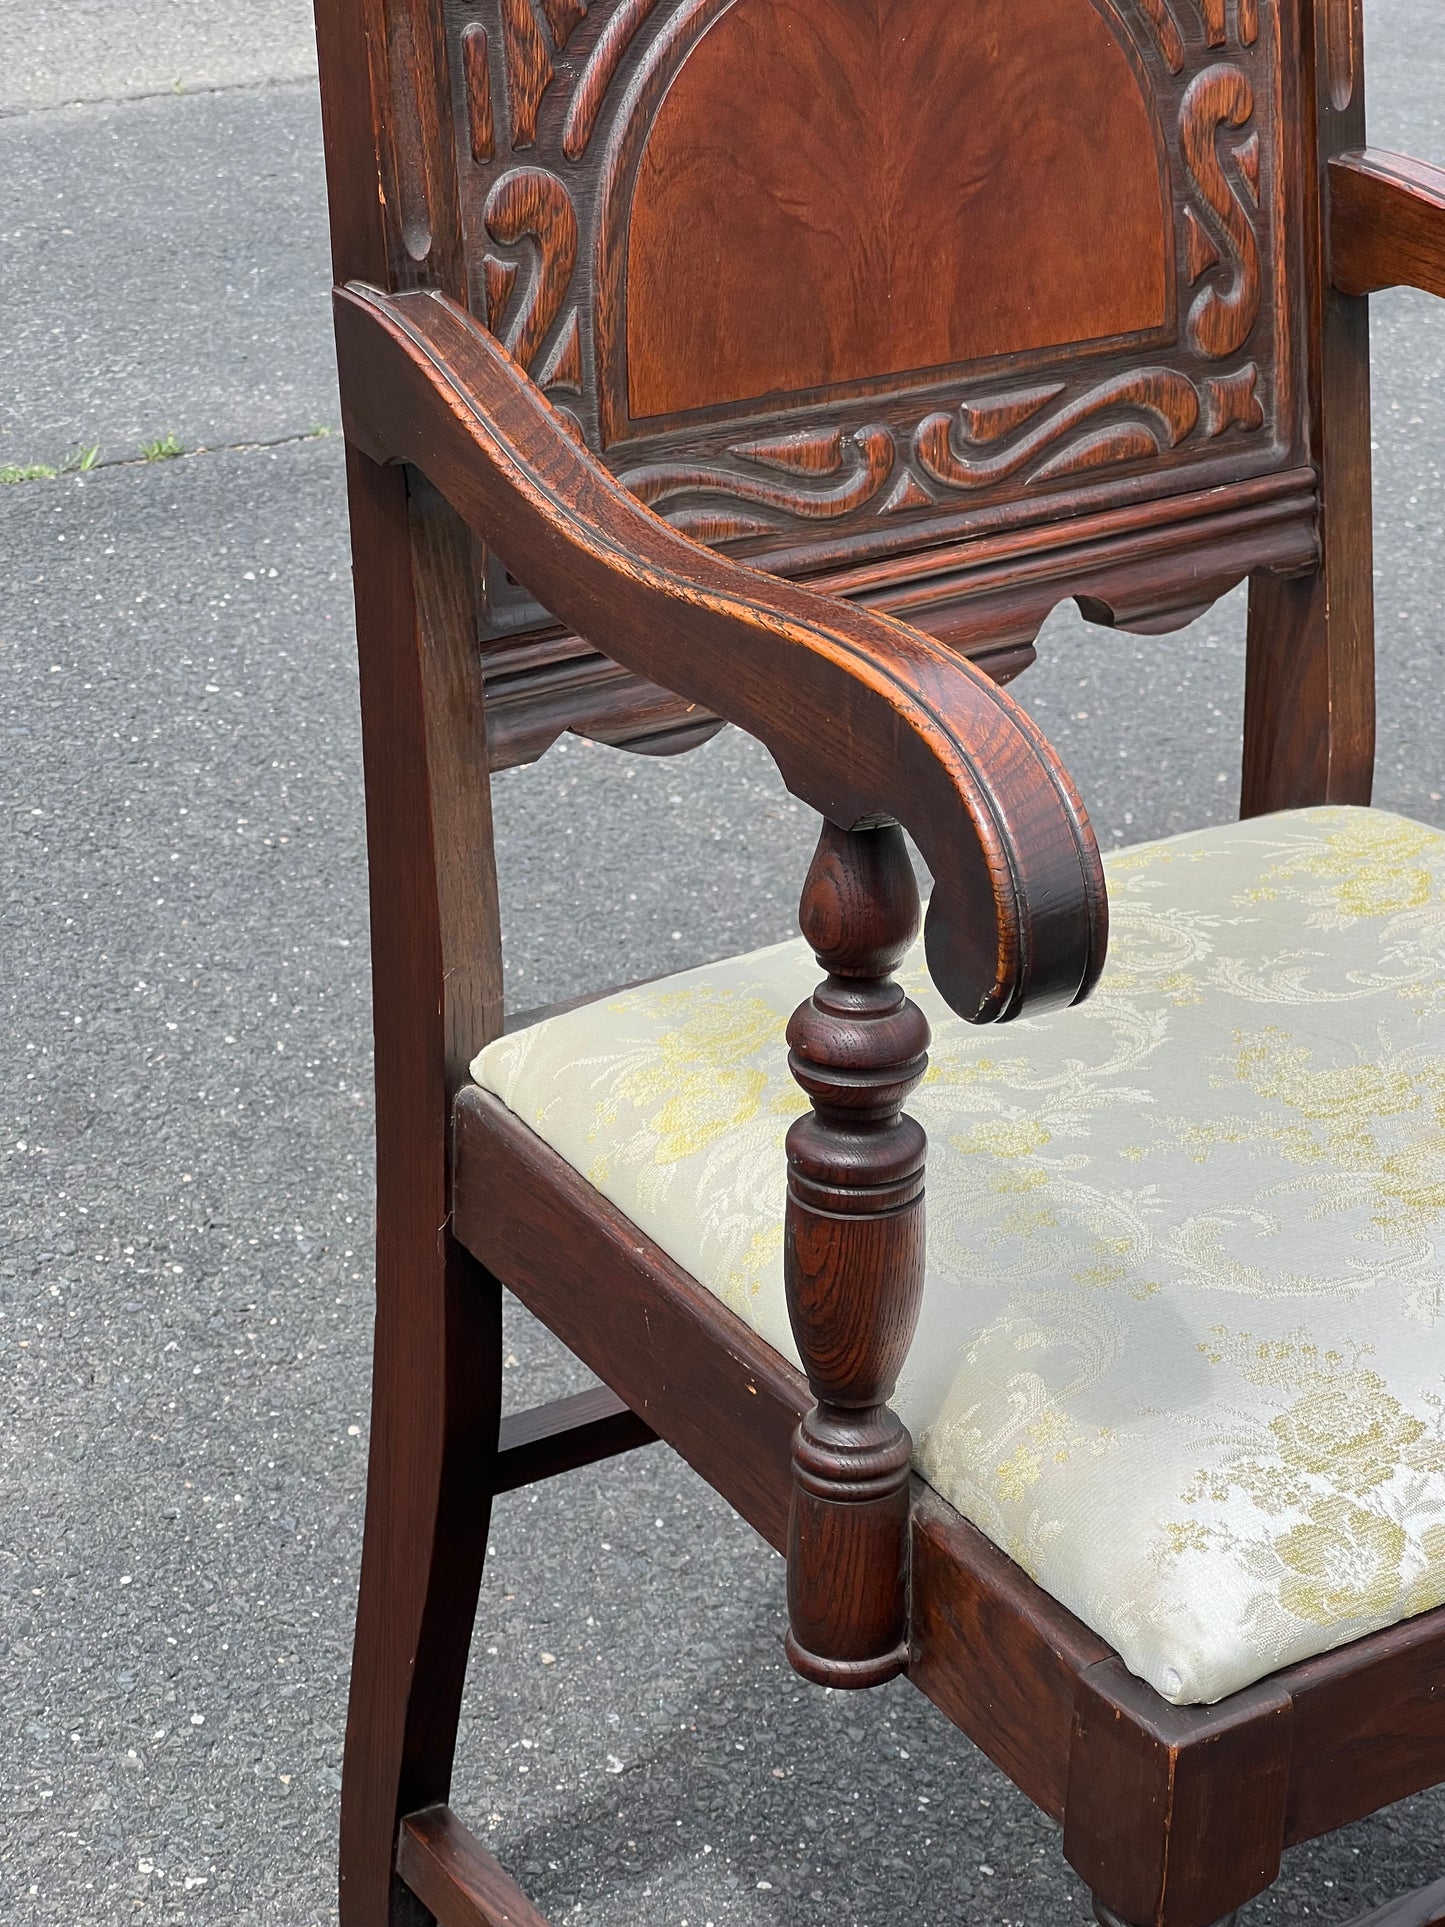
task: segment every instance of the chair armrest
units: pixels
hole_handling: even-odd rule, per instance
[[[1329,253],[1332,280],[1342,293],[1359,296],[1403,284],[1445,298],[1445,169],[1382,151],[1369,149],[1340,155],[1330,162]]]
[[[1085,811],[1056,755],[1029,717],[968,662],[906,625],[736,564],[684,538],[623,490],[495,340],[447,297],[421,291],[391,296],[353,284],[334,295],[343,411],[348,438],[373,460],[413,463],[555,616],[620,663],[738,724],[768,747],[791,791],[844,830],[892,817],[912,832],[935,878],[925,935],[933,982],[955,1011],[980,1024],[1082,999],[1095,984],[1104,959],[1107,917],[1101,863]]]

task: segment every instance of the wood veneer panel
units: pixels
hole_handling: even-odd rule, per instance
[[[638,418],[1052,346],[1158,330],[1167,320],[1173,241],[1155,126],[1134,66],[1093,0],[864,0],[846,6],[800,7],[787,0],[744,0],[716,20],[672,84],[651,132],[635,184],[629,242],[627,345],[631,412]]]

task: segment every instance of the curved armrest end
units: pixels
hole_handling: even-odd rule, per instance
[[[941,644],[901,623],[737,564],[684,538],[623,490],[500,345],[450,300],[425,292],[390,296],[353,284],[334,295],[343,408],[348,437],[372,459],[414,463],[554,615],[621,664],[735,722],[770,749],[791,791],[843,829],[893,817],[913,834],[935,878],[926,931],[928,967],[941,994],[961,1016],[983,1023],[1081,999],[1096,983],[1106,950],[1106,899],[1098,852],[1082,803],[1044,735],[999,687]]]

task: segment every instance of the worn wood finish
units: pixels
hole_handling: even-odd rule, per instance
[[[544,1406],[505,1416],[501,1422],[497,1459],[492,1482],[498,1495],[656,1442],[656,1434],[607,1387],[599,1386]]]
[[[1337,153],[1364,145],[1363,38],[1361,0],[1325,0],[1316,8],[1298,136],[1317,183],[1299,210],[1306,271],[1295,297],[1309,328],[1311,443],[1320,478],[1320,562],[1307,574],[1257,573],[1251,583],[1247,655],[1241,815],[1318,803],[1368,803],[1372,790],[1375,744],[1373,545],[1367,304],[1332,287],[1326,254],[1328,236],[1324,211],[1329,161]]]
[[[1357,1817],[1360,1787],[1369,1787],[1374,1805],[1385,1805],[1445,1779],[1445,1638],[1441,1638],[1445,1614],[1437,1610],[1373,1636],[1368,1642],[1369,1666],[1351,1667],[1350,1648],[1301,1663],[1291,1671],[1297,1757],[1328,1761],[1329,1771],[1298,1775],[1292,1784],[1286,1823],[1287,1845],[1329,1832]]]
[[[924,1132],[901,1108],[927,1067],[928,1023],[891,976],[916,938],[921,919],[918,890],[903,833],[892,822],[848,832],[826,822],[802,893],[802,932],[827,976],[788,1024],[789,1066],[812,1106],[788,1131],[784,1275],[791,1328],[816,1402],[795,1435],[788,1557],[789,1657],[796,1670],[818,1683],[842,1688],[871,1687],[897,1675],[907,1664],[910,1435],[887,1404],[915,1332],[924,1280]]]
[[[500,1408],[500,1289],[446,1232],[448,1110],[471,1051],[500,1023],[500,976],[480,682],[472,636],[472,556],[466,533],[427,485],[349,452],[368,804],[377,1085],[377,1312],[365,1543],[342,1798],[343,1918],[370,1926],[387,1918],[396,1820],[404,1809],[445,1798],[486,1531]]]
[[[351,288],[335,300],[348,434],[373,455],[414,459],[522,581],[545,581],[553,609],[617,660],[745,727],[768,746],[793,792],[844,829],[888,814],[912,831],[936,879],[925,928],[929,966],[941,994],[970,1021],[991,1021],[1086,995],[1103,964],[1106,912],[1097,848],[1073,786],[1037,728],[986,678],[917,631],[783,583],[773,584],[686,541],[630,497],[574,439],[509,357],[454,304],[427,295],[392,298]]]
[[[1129,1927],[1149,1927],[1130,1913],[1142,1884],[1159,1877],[1158,1843],[1128,1805],[1119,1773],[1147,1787],[1150,1814],[1180,1816],[1179,1864],[1163,1873],[1169,1927],[1212,1906],[1212,1920],[1260,1889],[1261,1856],[1350,1822],[1445,1778],[1445,1608],[1297,1665],[1214,1707],[1174,1708],[1125,1672],[1107,1646],[915,1477],[911,1518],[910,1679],[1065,1832],[1071,1857]],[[457,1236],[775,1548],[787,1546],[793,1431],[813,1402],[806,1380],[673,1262],[492,1095],[470,1086],[457,1098],[455,1200]],[[1085,1819],[1112,1787],[1115,1795],[1092,1849]],[[1211,1809],[1239,1851],[1208,1853]],[[1238,1902],[1217,1899],[1233,1868]],[[1281,1698],[1289,1704],[1290,1740],[1281,1739]]]
[[[1088,1669],[1076,1683],[1064,1825],[1064,1855],[1108,1911],[1135,1927],[1208,1927],[1272,1884],[1279,1870],[1291,1760],[1291,1701],[1288,1692],[1267,1681],[1236,1694],[1201,1720],[1199,1709],[1173,1709],[1112,1657]]]
[[[1175,627],[1251,577],[1243,809],[1368,795],[1373,720],[1366,290],[1403,281],[1441,291],[1439,175],[1365,150],[1360,0],[817,0],[317,0],[356,571],[372,880],[378,1079],[378,1322],[367,1524],[342,1803],[342,1927],[410,1927],[423,1906],[447,1927],[541,1927],[530,1905],[445,1809],[468,1638],[494,1492],[661,1437],[781,1550],[788,1542],[799,1421],[806,1504],[791,1559],[795,1654],[882,1672],[906,1659],[909,1676],[1051,1816],[1110,1924],[1207,1927],[1267,1882],[1281,1850],[1445,1777],[1445,1612],[1287,1670],[1216,1708],[1171,1709],[906,1469],[884,1402],[916,1289],[916,1161],[899,1106],[917,1055],[886,982],[898,870],[857,861],[905,823],[935,870],[929,965],[953,1007],[986,1021],[1086,995],[1104,956],[1103,887],[1083,808],[1039,732],[973,667],[1014,674],[1057,601],[1146,634]],[[466,1077],[466,1062],[503,1023],[487,772],[539,754],[565,728],[666,753],[702,740],[729,717],[765,741],[857,877],[843,957],[793,1035],[817,1109],[794,1146],[792,1295],[811,1387]],[[500,1422],[500,1291],[504,1280],[612,1388]],[[1367,1927],[1436,1927],[1442,1903],[1432,1890],[1372,1915]],[[860,1438],[880,1462],[863,1506],[840,1495]],[[877,1107],[874,1132],[853,1130],[840,1098],[850,1073]],[[892,1216],[876,1213],[880,1181],[902,1187]]]
[[[438,1804],[407,1815],[401,1823],[397,1855],[397,1873],[441,1927],[549,1927],[544,1917],[446,1805]]]
[[[1334,284],[1343,294],[1356,297],[1398,286],[1410,286],[1445,298],[1445,170],[1377,149],[1338,155],[1329,164],[1329,261]]]

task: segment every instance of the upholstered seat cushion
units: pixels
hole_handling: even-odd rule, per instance
[[[1324,807],[1127,849],[1107,861],[1114,933],[1103,983],[1085,1007],[986,1031],[956,1021],[931,988],[919,948],[901,973],[935,1028],[930,1070],[909,1107],[928,1131],[928,1279],[920,1327],[896,1397],[924,1477],[1171,1701],[1211,1702],[1286,1664],[1435,1606],[1445,1597],[1445,1340],[1439,1236],[1445,1220],[1445,835],[1383,812]],[[558,1017],[487,1047],[473,1074],[770,1344],[796,1361],[782,1293],[783,1133],[803,1103],[786,1070],[783,1026],[820,973],[796,942],[688,973]]]

